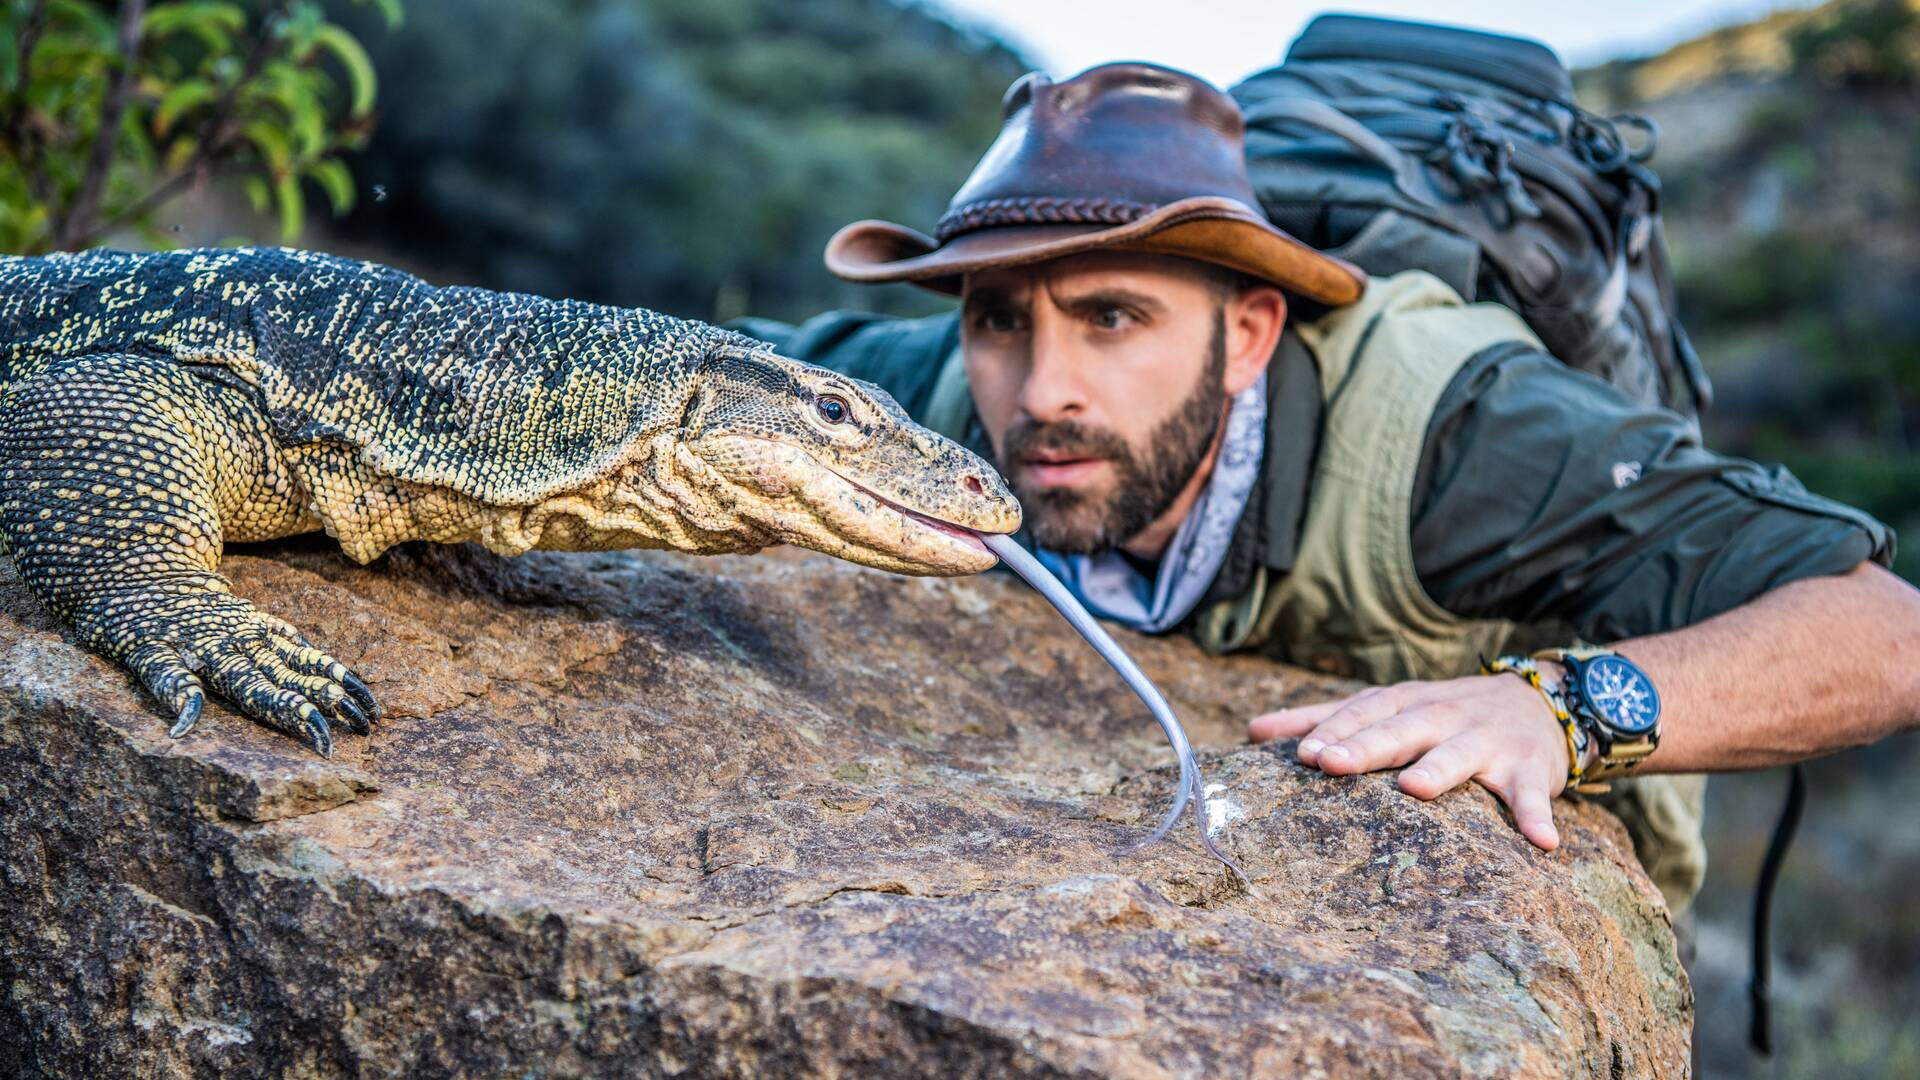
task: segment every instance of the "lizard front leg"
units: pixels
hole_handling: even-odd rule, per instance
[[[379,709],[369,689],[338,661],[307,643],[295,628],[234,594],[217,571],[223,537],[222,509],[250,539],[295,530],[303,515],[288,496],[278,508],[260,500],[260,477],[272,469],[262,423],[237,402],[238,391],[209,385],[168,360],[132,355],[98,355],[65,359],[9,390],[0,406],[0,529],[25,584],[56,616],[70,623],[80,642],[128,668],[174,715],[173,735],[184,735],[200,716],[207,684],[252,718],[330,755],[332,722],[365,734]]]

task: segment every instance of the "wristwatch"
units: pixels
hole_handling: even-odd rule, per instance
[[[1584,770],[1583,780],[1589,783],[1604,782],[1627,773],[1653,752],[1659,743],[1661,702],[1654,684],[1642,669],[1621,654],[1601,649],[1556,649],[1535,654],[1535,658],[1559,661],[1568,674],[1560,690],[1567,710],[1597,755],[1592,765]]]

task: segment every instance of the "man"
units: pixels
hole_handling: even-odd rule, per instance
[[[1435,278],[1413,272],[1375,281],[1279,232],[1258,212],[1242,158],[1240,115],[1232,100],[1198,79],[1151,65],[1117,63],[1057,84],[1032,74],[1008,91],[1005,127],[930,237],[887,222],[856,222],[830,241],[828,268],[856,282],[911,281],[962,297],[960,313],[910,322],[834,313],[795,328],[755,321],[744,326],[794,355],[883,385],[916,417],[993,455],[1026,507],[1025,541],[1098,614],[1148,632],[1185,631],[1213,652],[1249,651],[1385,684],[1342,702],[1264,714],[1249,723],[1254,740],[1301,736],[1299,760],[1337,775],[1407,765],[1399,787],[1423,799],[1476,779],[1510,806],[1520,830],[1542,849],[1558,844],[1549,801],[1572,781],[1607,775],[1756,767],[1870,741],[1920,716],[1920,595],[1886,571],[1893,536],[1870,516],[1806,493],[1787,474],[1705,452],[1686,419],[1646,407],[1545,354],[1519,317],[1496,305],[1466,305]],[[1649,870],[1678,912],[1704,872],[1698,784],[1636,775],[1614,796]],[[1479,659],[1580,640],[1612,643],[1606,657],[1567,654],[1538,663],[1540,678],[1478,678]]]

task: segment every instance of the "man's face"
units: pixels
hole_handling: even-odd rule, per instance
[[[1040,546],[1079,554],[1119,546],[1154,525],[1201,484],[1229,398],[1260,376],[1278,335],[1285,304],[1272,288],[1235,289],[1224,273],[1180,257],[1101,251],[1024,267],[969,274],[963,296],[963,341],[968,379],[980,418]]]

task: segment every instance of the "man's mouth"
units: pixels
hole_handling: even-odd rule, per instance
[[[1079,486],[1087,482],[1109,462],[1108,458],[1089,456],[1068,451],[1032,451],[1017,458],[1020,469],[1033,484],[1043,488]]]

